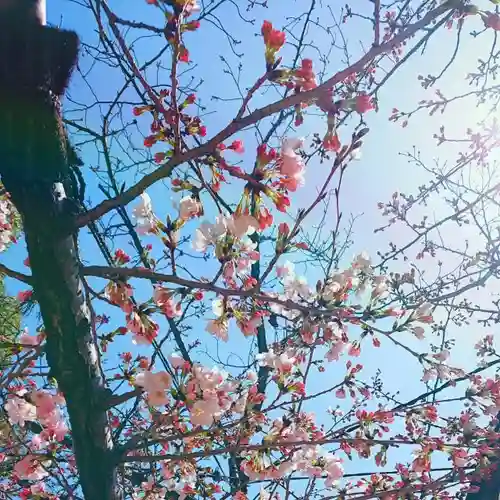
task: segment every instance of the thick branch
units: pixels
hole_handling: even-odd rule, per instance
[[[0,172],[2,180],[22,218],[32,273],[31,281],[40,309],[47,335],[45,350],[51,373],[65,397],[71,426],[72,441],[83,494],[86,500],[117,500],[122,497],[117,486],[111,434],[103,399],[105,384],[99,363],[99,354],[90,325],[90,320],[79,277],[76,235],[67,235],[68,224],[67,201],[62,185],[69,170],[66,154],[66,141],[61,122],[59,99],[65,89],[78,55],[78,38],[75,33],[42,26],[37,22],[13,23],[7,12],[0,15],[0,50],[2,57],[0,68],[0,104],[2,111],[0,118]],[[18,0],[11,5],[17,16],[27,4],[42,4],[41,0]]]
[[[288,441],[268,442],[261,444],[256,444],[229,446],[212,450],[205,450],[196,452],[175,454],[153,455],[144,456],[140,455],[128,456],[123,458],[123,462],[153,462],[165,460],[174,461],[182,461],[221,455],[225,455],[231,453],[242,453],[250,451],[263,450],[278,450],[282,448],[291,449],[296,447],[340,443],[363,443],[372,446],[380,445],[390,447],[398,447],[403,445],[418,446],[422,445],[422,441],[395,439],[377,440],[343,437],[341,438],[328,438],[316,440],[314,442],[305,440],[295,441]],[[446,446],[460,448],[460,444],[447,443]],[[479,448],[480,445],[474,446],[470,446]]]
[[[112,280],[119,278],[138,278],[147,279],[153,282],[173,283],[192,290],[200,289],[213,292],[226,297],[234,296],[239,297],[250,297],[255,300],[265,302],[278,304],[288,309],[300,311],[307,315],[328,317],[333,316],[337,316],[339,310],[343,310],[343,308],[324,309],[315,309],[312,305],[304,304],[299,304],[290,300],[284,300],[271,296],[259,292],[258,288],[243,290],[224,288],[213,284],[209,282],[204,282],[185,279],[177,276],[160,273],[143,268],[124,268],[101,266],[87,266],[82,268],[83,275],[106,278]],[[347,319],[346,315],[342,316]]]
[[[1,274],[14,278],[27,284],[31,284],[32,282],[32,277],[24,274],[17,271],[12,270],[4,265],[0,263],[0,274]]]

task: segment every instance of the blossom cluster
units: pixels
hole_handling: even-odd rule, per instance
[[[6,250],[10,243],[15,242],[15,233],[16,235],[15,222],[17,214],[14,206],[8,197],[4,195],[0,199],[0,253]]]
[[[194,426],[210,426],[221,419],[226,412],[243,414],[249,402],[254,403],[259,399],[256,393],[255,386],[251,384],[256,380],[255,372],[249,372],[244,380],[237,380],[230,377],[228,373],[215,367],[209,368],[199,364],[191,365],[175,354],[168,358],[173,368],[182,381],[177,390],[183,394],[182,400],[189,413],[189,422]],[[144,370],[135,376],[135,385],[143,388],[147,395],[148,403],[153,406],[163,406],[176,403],[176,398],[169,391],[172,386],[172,377],[165,371],[155,372]]]
[[[59,394],[52,394],[43,390],[32,390],[31,393],[22,388],[16,394],[9,397],[4,407],[11,424],[17,424],[23,429],[27,422],[38,422],[42,427],[41,432],[33,435],[31,439],[31,450],[55,449],[61,443],[69,431],[61,408],[65,403],[64,398]],[[46,470],[42,465],[36,455],[29,454],[15,464],[14,471],[20,479],[38,480],[48,475]]]

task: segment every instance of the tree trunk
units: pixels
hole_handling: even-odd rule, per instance
[[[5,186],[22,217],[32,273],[34,295],[39,304],[47,336],[46,355],[50,369],[66,399],[71,428],[73,445],[83,493],[86,500],[115,500],[121,498],[117,482],[112,439],[104,404],[105,384],[99,361],[98,348],[92,333],[89,315],[81,289],[76,235],[71,233],[71,217],[68,213],[69,202],[66,198],[62,184],[69,172],[65,149],[66,141],[61,119],[58,98],[64,91],[77,58],[78,39],[75,33],[43,26],[43,17],[36,14],[45,9],[43,0],[0,0],[0,51],[2,55],[0,67],[0,173]],[[19,24],[23,15],[26,21]]]
[[[472,481],[472,485],[476,486],[479,490],[467,494],[466,500],[498,500],[500,497],[500,470],[499,457],[500,447],[497,440],[494,444],[490,441],[487,445],[492,448],[495,455],[489,457],[490,463],[487,468],[487,473],[481,477],[481,473],[479,473],[479,481]],[[493,432],[500,433],[500,411],[496,416],[497,422]]]

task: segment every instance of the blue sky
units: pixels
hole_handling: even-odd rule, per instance
[[[346,258],[364,249],[375,256],[376,250],[386,246],[389,239],[404,240],[404,231],[374,234],[372,229],[385,223],[376,208],[377,201],[387,201],[394,191],[411,191],[426,180],[425,174],[408,164],[399,154],[417,147],[429,161],[436,157],[452,162],[456,152],[451,148],[437,148],[431,136],[444,124],[449,134],[463,135],[467,127],[474,126],[481,116],[474,103],[459,102],[448,109],[444,116],[428,117],[425,112],[416,115],[405,130],[387,120],[392,108],[413,109],[419,100],[433,97],[434,89],[423,91],[416,74],[437,74],[453,51],[456,32],[444,30],[430,43],[423,57],[417,55],[395,75],[380,93],[379,111],[365,116],[372,131],[365,140],[362,160],[350,164],[342,196],[343,214],[363,215],[356,224],[354,243]],[[210,138],[231,120],[240,103],[216,100],[212,97],[239,97],[230,75],[224,72],[225,64],[220,55],[234,68],[241,62],[241,84],[244,91],[264,72],[262,39],[258,35],[262,19],[269,19],[278,27],[291,24],[290,17],[306,11],[309,3],[304,1],[284,2],[271,0],[268,8],[239,13],[234,6],[223,8],[218,16],[236,39],[243,41],[234,50],[243,54],[241,58],[236,56],[220,31],[207,21],[198,32],[184,35],[193,63],[182,77],[184,82],[202,76],[203,82],[198,93],[200,105],[208,108],[204,117]],[[418,364],[384,341],[381,350],[364,350],[362,358],[366,380],[380,367],[388,391],[401,391],[400,399],[404,401],[421,392],[423,387],[419,381],[421,370]],[[80,61],[80,73],[76,73],[70,89],[68,110],[80,103],[90,103],[94,91],[102,101],[113,99],[124,79],[118,70],[97,63],[84,82],[81,76],[96,62],[83,46]],[[464,43],[455,63],[438,86],[447,95],[464,92],[466,73],[475,69],[476,59],[487,44],[483,37],[477,40],[464,36]],[[80,6],[67,0],[48,0],[48,22],[78,31],[83,40],[95,39],[93,17]],[[109,1],[118,16],[161,26],[160,12],[139,0]],[[203,322],[195,322],[189,336],[190,341],[198,337],[208,351],[226,356],[230,353],[242,351],[242,342],[250,342],[233,329],[230,343],[221,346],[205,332]],[[328,171],[326,166],[312,160],[306,174],[306,187],[291,196],[294,211],[311,200]],[[371,34],[365,21],[351,20],[342,28],[354,56],[370,43]],[[176,215],[170,200],[181,197],[168,191],[168,183],[160,183],[149,191],[159,216]],[[90,174],[88,168],[103,162],[89,145],[80,144],[88,186],[88,194],[95,203],[103,198]],[[453,352],[452,363],[469,365],[471,361],[470,347],[478,336],[477,330],[462,329],[455,332],[460,339],[460,347]],[[252,130],[234,136],[245,140],[246,152],[242,157],[235,157],[248,171],[253,164],[256,141]],[[144,37],[132,45],[140,64],[160,46],[157,38]],[[343,371],[344,359],[340,368],[333,366],[324,374],[313,375],[312,391],[325,387],[325,378],[334,383]],[[299,135],[323,134],[326,126],[324,118],[319,116],[307,118]],[[191,259],[188,270],[199,276],[207,276],[215,266]],[[25,252],[18,246],[1,260],[19,269]],[[81,251],[84,259],[95,264],[95,246],[82,234]],[[333,51],[325,73],[330,75],[344,66],[342,53]],[[107,108],[104,104],[99,108],[93,108],[86,113],[87,125],[99,128],[100,113]],[[308,33],[308,40],[321,47],[328,43],[328,35],[319,29]],[[251,103],[254,108],[277,98],[275,89],[268,89]],[[114,142],[113,155],[127,163],[127,141]],[[236,201],[243,184],[234,182],[221,193]],[[308,406],[319,415],[327,405],[336,406],[334,396]],[[303,56],[312,58],[319,68],[318,51],[311,45],[306,47]],[[117,350],[134,350],[129,337],[118,341]],[[350,5],[362,11],[369,9],[368,3],[357,0]],[[137,95],[129,89],[122,99],[137,103]],[[449,237],[461,244],[465,236],[450,231]],[[132,120],[131,106],[125,106],[123,114],[124,120]],[[146,297],[151,289],[145,285],[138,285],[138,293]],[[312,229],[321,212],[316,211],[307,223]],[[291,47],[282,50],[285,64],[292,56]],[[191,221],[186,228],[186,234],[193,232],[199,221]],[[412,347],[425,350],[422,344],[403,338]],[[147,121],[139,120],[139,130],[147,134]],[[140,137],[138,131],[132,133],[133,143],[140,146]],[[137,178],[128,173],[122,180],[131,184]],[[118,326],[124,321],[120,313],[112,315]],[[432,206],[427,209],[439,216],[442,207]],[[239,16],[256,19],[254,24],[243,22]],[[353,124],[340,133],[349,138]],[[158,71],[163,81],[168,82],[168,72]],[[148,72],[149,82],[154,82],[155,70]],[[140,150],[130,153],[135,159],[144,154]],[[81,119],[81,111],[66,116]],[[207,209],[207,219],[214,215],[213,209]],[[127,250],[128,239],[118,243]],[[316,15],[326,15],[324,5]],[[312,285],[316,280],[315,276],[308,276]],[[9,281],[11,291],[19,289]],[[146,237],[143,242],[158,244]],[[356,462],[352,467],[369,466]],[[200,359],[209,360],[200,352]],[[119,119],[112,122],[116,128]],[[77,144],[80,136],[74,136]]]

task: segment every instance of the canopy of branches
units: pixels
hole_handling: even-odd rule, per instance
[[[301,498],[400,499],[499,498],[500,472],[496,472],[500,407],[500,355],[496,338],[500,316],[500,173],[498,166],[500,88],[497,82],[500,21],[497,0],[400,1],[358,0],[345,5],[317,0],[135,0],[52,0],[44,26],[44,0],[0,1],[1,46],[17,42],[20,60],[43,59],[41,85],[14,68],[0,69],[0,93],[7,111],[0,116],[0,173],[5,184],[0,201],[0,270],[11,298],[0,281],[0,338],[2,345],[0,440],[0,498],[113,500],[132,499],[292,500]],[[52,126],[61,143],[49,168],[41,138]],[[23,29],[8,28],[8,18],[26,21]],[[77,39],[81,39],[78,64],[70,58]],[[12,102],[23,103],[23,121],[12,109]],[[13,144],[23,161],[12,166]],[[64,134],[60,123],[59,94],[63,102]],[[71,82],[63,99],[62,91],[74,65]],[[49,108],[56,121],[38,111]]]

